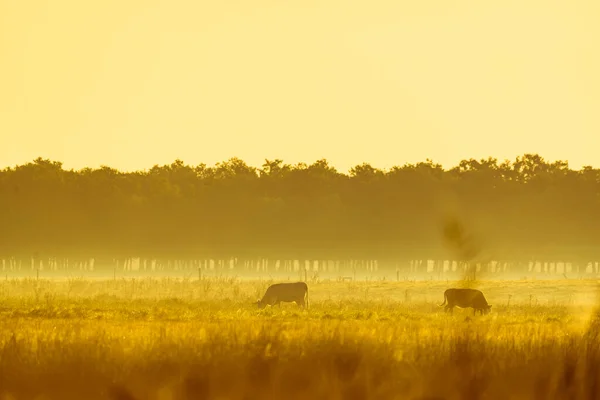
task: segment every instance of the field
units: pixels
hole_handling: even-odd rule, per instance
[[[62,280],[7,279],[0,281],[0,399],[247,399],[580,399],[600,398],[600,324],[596,324],[597,280],[534,281],[486,281],[476,283],[493,306],[490,315],[474,316],[472,309],[456,309],[453,316],[443,313],[443,290],[463,283],[442,281],[393,282],[385,281],[355,282],[322,281],[309,283],[309,310],[302,310],[291,304],[259,310],[254,303],[264,292],[271,281],[240,281],[234,278],[185,279],[153,278],[96,280],[75,278]]]

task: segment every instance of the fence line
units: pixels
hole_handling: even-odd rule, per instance
[[[228,273],[244,275],[288,275],[297,274],[303,278],[315,275],[341,276],[348,279],[368,275],[387,275],[399,280],[414,276],[427,276],[439,278],[457,275],[478,278],[492,279],[512,274],[574,277],[599,274],[600,264],[597,260],[573,261],[564,261],[532,260],[528,261],[494,260],[486,262],[464,262],[453,260],[416,259],[412,260],[383,260],[365,259],[317,260],[279,259],[258,258],[254,259],[228,258],[224,259],[161,259],[127,258],[108,260],[102,260],[91,258],[73,258],[23,259],[9,258],[0,260],[0,267],[4,272],[17,271],[25,272],[32,271],[39,273],[55,271],[71,272],[82,271],[111,273],[124,272],[152,273],[185,272],[196,273],[200,276],[210,273]]]

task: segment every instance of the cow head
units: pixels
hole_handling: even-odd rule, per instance
[[[492,305],[487,305],[486,309],[485,307],[484,309],[484,313],[487,314],[491,311],[491,309]]]
[[[256,303],[259,309],[260,307],[260,309],[264,308],[264,305],[260,299],[258,299]]]

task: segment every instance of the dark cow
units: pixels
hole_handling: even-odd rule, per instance
[[[450,310],[451,315],[455,306],[462,308],[472,307],[475,315],[478,311],[483,315],[489,313],[492,306],[488,304],[483,294],[480,290],[474,289],[451,288],[446,290],[444,293],[444,301],[440,306],[440,307],[447,303],[445,310],[446,312]]]
[[[308,308],[308,288],[306,282],[297,282],[293,283],[280,283],[269,286],[262,299],[258,300],[257,304],[260,309],[268,305],[272,306],[277,305],[281,306],[281,302],[296,302],[297,305],[304,307],[305,303]],[[305,295],[306,297],[306,304],[305,301]]]

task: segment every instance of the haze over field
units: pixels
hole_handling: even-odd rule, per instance
[[[501,160],[529,152],[539,153],[551,160],[568,159],[572,167],[597,166],[600,125],[600,25],[600,4],[596,1],[413,1],[235,1],[123,1],[83,2],[78,0],[34,1],[1,0],[0,5],[0,165],[22,164],[39,156],[63,161],[67,168],[97,167],[103,164],[122,170],[144,169],[180,158],[191,164],[213,163],[236,156],[257,167],[266,159],[281,158],[292,164],[326,158],[342,172],[365,160],[380,168],[431,158],[447,168],[466,158],[496,157]]]

